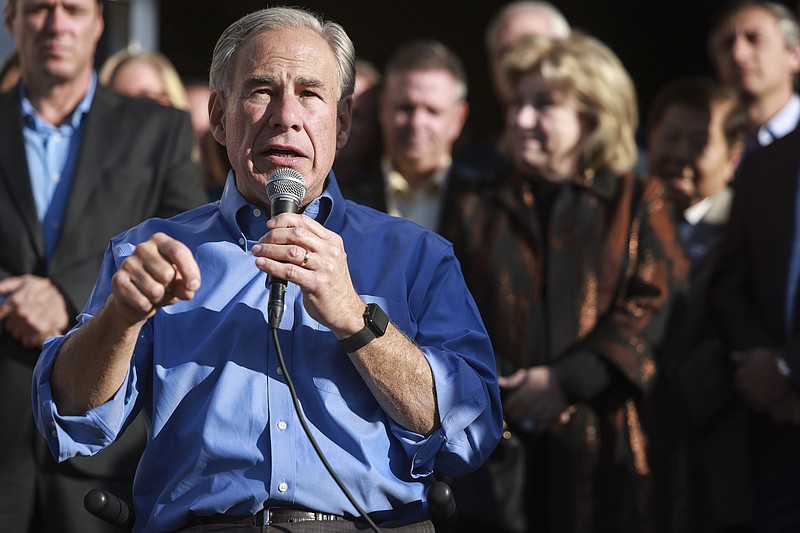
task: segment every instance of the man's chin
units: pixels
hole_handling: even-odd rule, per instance
[[[43,64],[43,68],[42,70],[45,76],[49,79],[56,82],[67,82],[75,78],[74,69],[72,69],[62,61],[52,59]]]

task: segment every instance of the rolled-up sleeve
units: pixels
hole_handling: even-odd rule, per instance
[[[57,352],[66,337],[52,338],[45,346],[34,373],[33,394],[33,411],[36,424],[45,439],[52,454],[59,462],[78,455],[86,456],[95,454],[113,442],[122,429],[134,403],[135,397],[135,381],[130,374],[115,395],[107,402],[79,416],[64,416],[60,414],[52,396],[50,377]]]
[[[412,307],[417,313],[418,332],[414,338],[430,365],[434,381],[441,428],[425,438],[411,433],[394,423],[392,433],[399,438],[411,460],[413,476],[425,476],[436,470],[445,474],[456,476],[465,474],[477,468],[496,447],[502,432],[502,411],[492,346],[476,306],[464,282],[457,262],[451,254],[447,254],[430,272],[430,282],[423,297],[416,303],[412,295]]]

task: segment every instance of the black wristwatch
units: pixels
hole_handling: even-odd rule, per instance
[[[374,303],[367,304],[367,306],[363,316],[365,325],[363,329],[349,337],[341,340],[340,343],[347,353],[353,353],[365,346],[374,339],[383,336],[390,320],[381,307]]]

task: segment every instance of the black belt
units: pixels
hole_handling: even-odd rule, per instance
[[[329,521],[346,520],[342,516],[314,511],[294,508],[282,507],[265,508],[251,516],[243,517],[229,516],[221,514],[208,516],[194,516],[195,525],[222,524],[252,525],[261,526],[275,524],[289,523],[311,521]]]

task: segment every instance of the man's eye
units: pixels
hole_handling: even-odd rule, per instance
[[[746,35],[747,41],[751,43],[752,44],[757,44],[762,40],[760,35],[759,34],[751,33],[753,34],[748,34]]]

